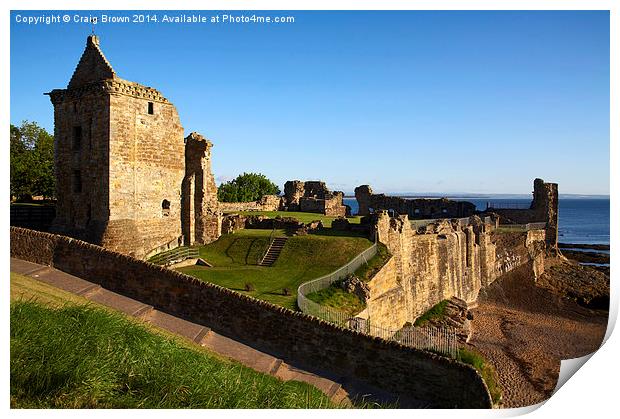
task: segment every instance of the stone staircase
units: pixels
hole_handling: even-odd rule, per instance
[[[278,258],[288,238],[284,237],[277,237],[273,239],[267,251],[258,265],[261,266],[272,266]]]

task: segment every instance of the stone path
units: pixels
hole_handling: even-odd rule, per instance
[[[93,283],[53,268],[17,259],[11,257],[11,272],[22,274],[119,311],[155,326],[183,337],[222,356],[232,359],[259,372],[271,375],[285,381],[292,380],[304,382],[313,385],[329,397],[334,403],[346,406],[351,406],[351,400],[362,399],[387,403],[396,403],[397,399],[393,395],[359,382],[341,377],[334,377],[329,374],[318,374],[287,364],[283,360],[217,333],[207,327],[167,314],[141,302],[113,292]],[[415,401],[406,401],[399,400],[400,407],[428,407],[428,405]]]

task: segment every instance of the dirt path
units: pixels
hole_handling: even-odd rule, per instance
[[[556,385],[561,360],[583,356],[596,350],[604,337],[607,321],[607,312],[586,309],[547,290],[535,286],[529,269],[521,267],[518,272],[491,285],[480,295],[478,307],[473,310],[474,318],[473,323],[474,333],[470,343],[488,359],[496,368],[499,383],[503,390],[503,407],[520,407],[538,403],[550,397]]]

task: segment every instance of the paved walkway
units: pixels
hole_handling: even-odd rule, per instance
[[[113,292],[93,283],[53,268],[17,259],[11,257],[11,272],[22,274],[119,311],[160,328],[181,336],[222,356],[235,360],[252,369],[276,377],[285,381],[292,380],[309,383],[319,389],[337,404],[351,405],[351,399],[360,399],[364,397],[370,400],[391,403],[396,403],[396,398],[392,395],[362,383],[348,379],[322,376],[288,364],[276,357],[214,332],[210,328],[167,314],[141,302]],[[414,401],[406,402],[400,400],[400,407],[426,407]]]

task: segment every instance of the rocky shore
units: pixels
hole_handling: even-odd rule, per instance
[[[610,246],[607,244],[585,244],[559,243],[558,246],[561,254],[567,258],[578,263],[589,265],[594,269],[608,276],[610,275]]]

